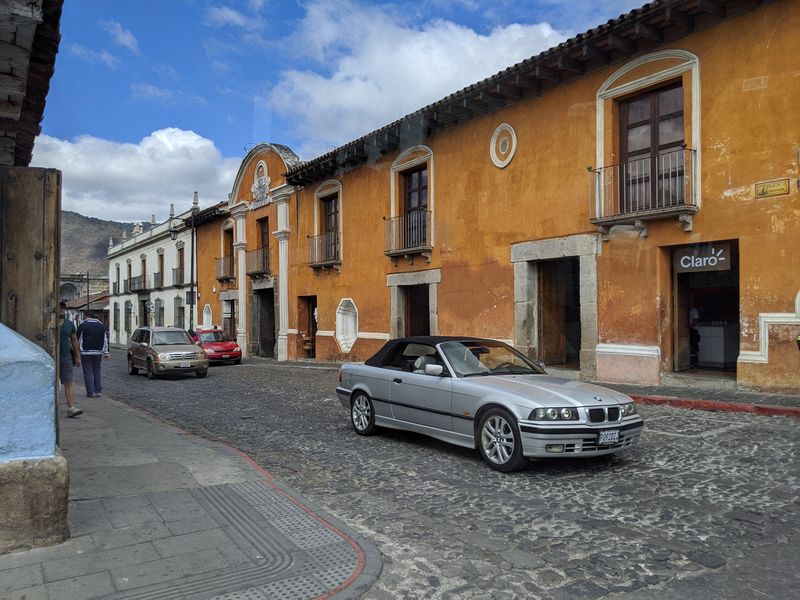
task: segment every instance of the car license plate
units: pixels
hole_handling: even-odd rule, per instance
[[[229,358],[229,354],[223,354],[223,358]]]
[[[180,368],[189,368],[191,367],[191,363],[187,362],[181,362],[180,364]]]
[[[609,445],[617,443],[619,439],[619,430],[607,430],[599,432],[598,445]]]

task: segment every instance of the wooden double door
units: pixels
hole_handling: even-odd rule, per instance
[[[537,262],[538,284],[537,321],[538,359],[548,365],[579,365],[581,342],[580,306],[579,295],[579,259],[574,257]]]

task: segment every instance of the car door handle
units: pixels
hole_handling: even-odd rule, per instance
[[[398,378],[394,378],[393,381],[395,383],[402,383],[402,379]]]

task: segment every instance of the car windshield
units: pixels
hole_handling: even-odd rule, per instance
[[[490,375],[545,374],[545,371],[508,345],[497,341],[470,341],[456,342],[443,342],[439,347],[442,352],[459,377],[466,377],[482,375]]]
[[[233,341],[230,336],[226,333],[221,331],[212,331],[208,332],[200,332],[200,342],[228,342]]]
[[[164,345],[187,344],[194,344],[185,331],[177,330],[174,331],[157,331],[153,332],[153,340],[152,345]]]

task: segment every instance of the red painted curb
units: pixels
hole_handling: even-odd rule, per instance
[[[652,405],[666,405],[680,408],[713,411],[740,412],[768,416],[782,416],[800,418],[800,408],[769,405],[759,405],[746,403],[726,402],[714,400],[693,399],[663,396],[635,395],[630,396],[638,403]]]

